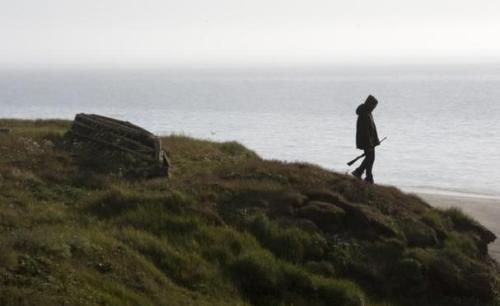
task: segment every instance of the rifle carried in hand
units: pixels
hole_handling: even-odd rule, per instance
[[[365,155],[364,153],[360,155],[354,159],[348,162],[347,165],[350,166],[360,159],[364,157]],[[385,137],[380,141],[379,146],[385,139],[386,141],[387,137]]]

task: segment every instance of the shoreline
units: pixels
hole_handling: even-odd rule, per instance
[[[456,207],[461,209],[495,234],[497,238],[495,241],[488,245],[488,251],[492,258],[500,262],[500,224],[498,221],[500,218],[500,198],[494,197],[485,197],[456,193],[435,193],[418,191],[420,192],[412,192],[434,207],[441,208],[445,208]]]
[[[476,199],[495,200],[500,201],[500,195],[492,194],[482,193],[471,191],[465,191],[448,189],[436,187],[437,188],[427,187],[405,187],[395,186],[398,188],[407,193],[444,196],[445,197],[450,197],[469,198]]]

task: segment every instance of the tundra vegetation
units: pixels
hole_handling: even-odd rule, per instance
[[[410,306],[415,305],[499,305],[498,264],[488,256],[487,245],[496,238],[493,234],[457,209],[442,210],[433,208],[416,196],[403,193],[394,187],[366,185],[347,176],[326,170],[314,165],[265,160],[236,142],[218,143],[174,135],[162,138],[162,144],[169,152],[172,164],[172,178],[145,179],[124,175],[134,157],[108,154],[102,149],[75,150],[67,133],[71,122],[58,120],[30,121],[3,119],[0,126],[10,130],[0,136],[0,305],[290,305]]]

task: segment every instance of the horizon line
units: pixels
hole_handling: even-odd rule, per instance
[[[421,70],[428,70],[434,68],[447,68],[451,70],[478,68],[490,70],[500,71],[500,60],[493,60],[489,61],[452,61],[448,62],[428,61],[407,61],[395,62],[361,61],[353,62],[349,61],[339,62],[273,62],[261,61],[232,63],[234,62],[197,62],[145,63],[131,63],[127,64],[123,63],[68,63],[46,64],[25,64],[21,65],[0,63],[0,70],[14,71],[59,70],[150,70],[166,70],[168,69],[195,70],[264,70],[269,69],[274,70],[303,69],[328,70],[334,68],[350,69],[354,70],[365,69],[393,69],[398,70],[402,69]]]

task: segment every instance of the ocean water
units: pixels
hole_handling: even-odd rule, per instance
[[[153,70],[17,71],[0,71],[0,118],[73,118],[77,112],[96,113],[130,121],[162,135],[173,133],[220,141],[235,140],[244,144],[265,158],[314,163],[341,173],[354,170],[345,163],[362,152],[355,149],[355,109],[371,93],[379,99],[379,105],[373,113],[380,136],[389,138],[377,149],[374,176],[378,183],[395,185],[404,189],[463,193],[500,197],[500,74],[488,73],[399,72],[395,71],[344,71],[333,69],[319,70],[310,69],[281,71],[263,70]]]

